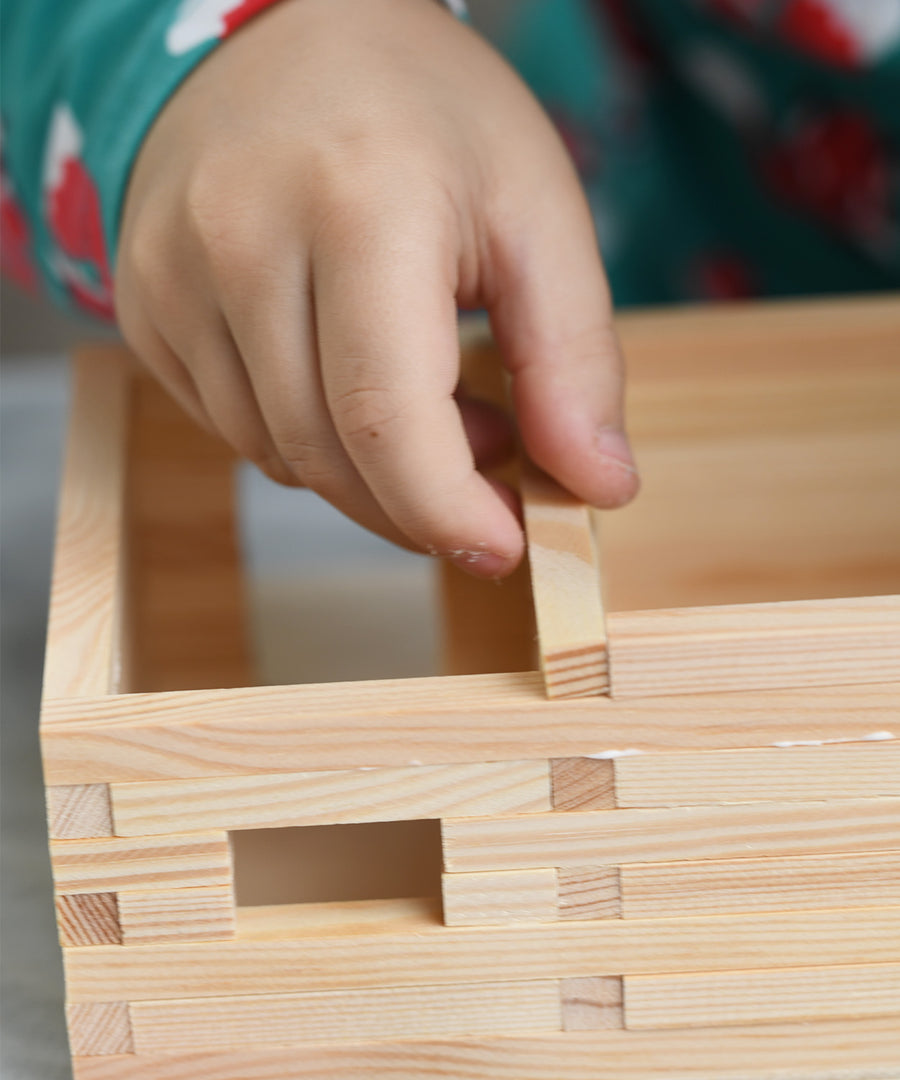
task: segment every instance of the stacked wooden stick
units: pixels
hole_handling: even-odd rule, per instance
[[[638,448],[647,461],[648,506],[606,517],[599,538],[589,513],[533,470],[523,484],[542,672],[511,670],[503,645],[519,632],[520,600],[498,589],[496,637],[505,668],[493,671],[483,634],[469,674],[363,683],[250,686],[228,454],[190,425],[111,350],[80,357],[59,523],[41,734],[70,1036],[76,1080],[318,1080],[333,1077],[571,1080],[891,1077],[900,1075],[900,617],[898,552],[900,464],[896,425],[900,302],[889,300],[723,314],[642,315],[623,325],[633,378]],[[229,834],[437,820],[442,872],[427,895],[243,904]],[[839,515],[829,547],[815,529],[804,560],[790,545],[762,553],[757,518],[722,497],[720,556],[696,533],[693,547],[681,538],[691,512],[667,524],[666,490],[689,488],[699,460],[733,463],[808,438],[819,459],[783,469],[784,524],[795,509],[806,524],[846,487],[856,514],[853,531]],[[659,356],[676,366],[682,349],[691,392],[724,403],[727,384],[742,389],[728,419],[682,412],[682,427],[662,405],[688,392]],[[450,653],[465,666],[465,610],[484,600],[458,602]],[[779,602],[752,600],[747,574],[768,585],[784,576]],[[795,405],[816,395],[829,433]],[[723,356],[720,383],[703,369],[704,352]],[[636,610],[630,597],[661,596],[654,610]],[[603,557],[608,609],[601,602],[599,558]],[[648,528],[659,546],[647,562]]]

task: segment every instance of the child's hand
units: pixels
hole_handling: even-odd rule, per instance
[[[456,305],[486,307],[514,380],[515,406],[527,450],[561,484],[594,505],[615,506],[633,497],[638,481],[622,430],[622,370],[591,219],[572,166],[548,120],[518,78],[482,40],[431,0],[284,0],[250,22],[204,61],[167,105],[142,146],[127,197],[116,279],[117,310],[127,340],[185,407],[278,481],[308,485],[366,527],[407,545],[447,556],[481,576],[504,575],[519,561],[524,543],[510,495],[478,474],[472,457],[496,451],[505,429],[488,411],[454,399],[458,376]]]

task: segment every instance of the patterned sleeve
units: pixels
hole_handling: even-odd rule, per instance
[[[2,200],[1,207],[3,271],[27,287],[43,280],[57,299],[106,320],[113,319],[112,274],[120,212],[130,170],[143,138],[163,105],[190,72],[222,40],[276,0],[64,0],[5,0],[2,6]],[[462,5],[457,1],[446,5],[459,13]]]

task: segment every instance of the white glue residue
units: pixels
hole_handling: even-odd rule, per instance
[[[878,731],[861,736],[815,740],[784,741],[773,743],[774,748],[787,748],[801,746],[819,746],[831,744],[848,743],[863,741],[875,742],[880,741],[889,741],[897,738],[891,731]]]
[[[611,749],[591,754],[585,755],[588,758],[601,760],[638,755],[645,752],[637,748],[624,748],[622,749]]]

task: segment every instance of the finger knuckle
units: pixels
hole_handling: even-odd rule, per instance
[[[362,383],[352,386],[331,396],[329,402],[334,420],[343,440],[356,446],[374,448],[374,444],[390,433],[402,420],[407,407],[391,388]]]
[[[335,454],[331,454],[316,441],[295,433],[277,439],[277,447],[282,460],[299,483],[326,497],[333,490],[336,480]]]
[[[188,183],[184,204],[187,232],[197,246],[211,275],[216,278],[233,271],[236,262],[251,265],[263,246],[265,210],[265,200],[259,199],[251,180],[236,174],[234,169],[218,164],[214,171],[208,166],[199,167]]]

